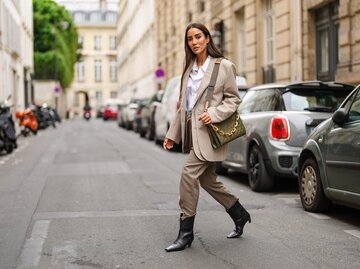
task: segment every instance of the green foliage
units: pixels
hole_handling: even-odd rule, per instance
[[[78,57],[77,53],[78,47],[78,35],[77,30],[70,14],[64,7],[60,6],[52,0],[33,0],[34,24],[34,46],[35,78],[40,79],[58,79],[62,87],[65,88],[69,86],[74,76],[74,66]]]

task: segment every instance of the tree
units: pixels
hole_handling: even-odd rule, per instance
[[[64,7],[59,5],[52,0],[33,0],[34,28],[34,54],[35,78],[40,79],[53,79],[58,80],[63,88],[67,88],[73,80],[74,74],[74,66],[78,58],[77,52],[78,48],[78,35],[77,30],[70,14]]]

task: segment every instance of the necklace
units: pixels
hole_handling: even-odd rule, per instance
[[[193,69],[195,73],[199,73],[198,72],[202,66],[204,64],[197,66]]]

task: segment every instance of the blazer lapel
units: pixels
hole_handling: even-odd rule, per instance
[[[182,95],[181,104],[180,104],[182,108],[186,111],[186,89],[190,73],[191,72],[194,61],[192,61],[185,73],[183,77],[182,90],[181,88]]]
[[[199,99],[207,88],[210,82],[211,77],[212,73],[215,63],[216,59],[215,58],[211,58],[207,69],[201,81],[197,96],[196,97],[195,103],[194,106],[196,105]]]

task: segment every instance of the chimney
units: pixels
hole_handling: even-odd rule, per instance
[[[107,8],[107,1],[105,0],[99,0],[100,10],[106,10]]]

